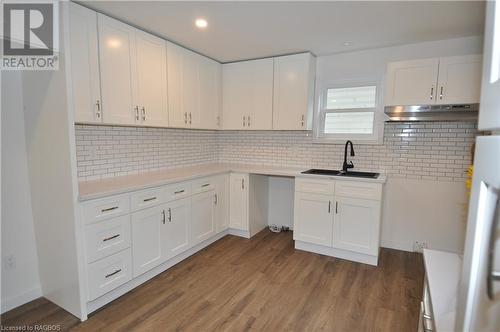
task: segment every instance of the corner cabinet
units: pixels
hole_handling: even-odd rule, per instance
[[[304,53],[295,55],[283,56],[274,58],[273,121],[273,130],[312,130],[312,120],[314,99],[315,69],[316,58],[310,53]]]
[[[222,108],[223,116],[223,129],[234,130],[271,130],[273,118],[273,58],[237,62],[223,65],[223,103]]]
[[[352,260],[377,266],[380,237],[382,191],[382,183],[370,182],[324,179],[315,179],[298,177],[295,184],[294,215],[294,232],[295,248],[350,260]]]
[[[478,55],[459,56],[414,60],[389,63],[387,68],[385,102],[385,106],[412,105],[452,104],[479,103],[481,83],[481,72],[482,56]]]

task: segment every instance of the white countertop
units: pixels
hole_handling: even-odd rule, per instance
[[[301,172],[307,170],[307,168],[293,168],[270,166],[243,164],[232,164],[215,163],[209,164],[148,172],[130,175],[109,178],[98,180],[85,181],[79,182],[79,200],[81,201],[134,191],[202,177],[232,172],[236,172],[276,176],[325,178],[338,180],[371,182],[380,183],[385,183],[386,176],[382,174],[376,179],[366,179],[360,178],[301,174]]]
[[[462,260],[459,254],[434,250],[424,249],[423,255],[426,274],[432,305],[434,321],[436,331],[454,331],[455,323],[455,316],[457,299],[458,287],[461,274],[462,264]]]

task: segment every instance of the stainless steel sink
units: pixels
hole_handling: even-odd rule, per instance
[[[347,172],[343,171],[336,170],[320,169],[309,169],[309,170],[301,172],[303,174],[323,175],[330,176],[356,177],[363,178],[367,178],[376,179],[380,175],[379,173],[371,172],[348,171]]]

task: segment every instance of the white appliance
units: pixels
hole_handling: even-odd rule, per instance
[[[500,331],[500,189],[500,1],[487,1],[487,11],[485,31],[484,59],[482,87],[478,129],[492,131],[492,136],[481,136],[477,138],[475,151],[473,184],[470,201],[461,279],[458,291],[455,331]]]

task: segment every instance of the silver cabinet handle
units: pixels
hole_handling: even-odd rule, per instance
[[[250,127],[251,125],[250,118],[249,114],[247,117],[248,121],[247,122],[247,126]]]
[[[174,194],[180,194],[185,192],[185,190],[178,190],[180,191],[175,191]]]
[[[207,187],[211,184],[207,183],[205,184],[204,184],[200,187]]]
[[[301,126],[304,127],[305,116],[303,114],[301,117]]]
[[[157,199],[157,197],[153,197],[149,198],[143,199],[143,202],[147,202],[152,201]]]
[[[192,122],[192,115],[190,111],[189,113],[189,123],[191,126]]]
[[[440,97],[439,97],[441,101],[443,98],[443,91],[444,87],[442,85],[440,88]]]
[[[165,214],[165,210],[162,210],[162,224],[165,224],[166,218]]]
[[[123,270],[120,269],[116,270],[113,272],[109,274],[105,275],[105,278],[108,278],[112,276],[117,274],[118,273],[122,271]]]
[[[172,222],[172,212],[170,207],[168,210],[169,215],[168,216],[168,222]]]
[[[245,123],[246,120],[246,118],[244,115],[243,118],[243,127],[247,126],[246,125],[246,121]]]
[[[328,213],[331,213],[331,201],[329,201],[328,206]]]
[[[496,188],[490,186],[490,188],[496,196],[494,209],[493,214],[493,218],[490,231],[490,235],[488,249],[487,279],[487,293],[490,300],[495,300],[494,283],[496,281],[500,281],[500,271],[494,271],[494,261],[496,237],[497,233],[498,221],[500,219],[499,210],[499,202],[500,190]]]
[[[96,114],[97,118],[101,118],[101,111],[100,102],[101,101],[97,100],[95,106],[96,104]]]
[[[101,241],[106,242],[119,237],[120,235],[121,234],[117,234],[112,236],[102,239],[104,240]]]
[[[433,100],[434,87],[432,85],[430,95],[430,100]]]
[[[184,122],[187,126],[188,121],[187,120],[187,112],[184,112]]]
[[[218,205],[218,197],[217,193],[215,193],[214,198],[214,204],[217,205]]]
[[[143,107],[141,108],[142,114],[142,120],[145,121],[146,119],[146,114],[145,107]]]
[[[220,116],[217,116],[217,127],[220,127]]]
[[[118,206],[116,206],[112,207],[103,209],[101,209],[101,212],[109,212],[113,210],[118,209]]]
[[[137,122],[139,119],[139,107],[137,106],[133,109],[135,109],[136,117]]]
[[[242,182],[242,189],[244,190],[245,189],[244,180],[245,180],[243,177]]]
[[[335,204],[335,214],[338,214],[338,201],[336,201]]]

